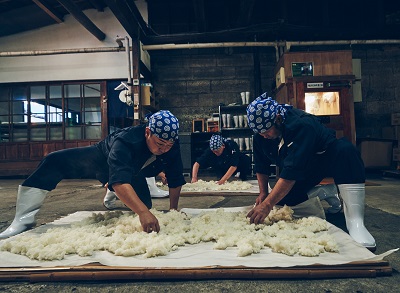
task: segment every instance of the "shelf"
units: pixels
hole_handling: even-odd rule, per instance
[[[235,110],[240,111],[244,112],[243,111],[243,110],[245,111],[248,105],[249,104],[245,104],[243,105],[236,105],[220,106],[220,111],[222,112],[226,111],[230,112]]]
[[[248,105],[247,104],[243,105],[239,105],[219,106],[219,119],[221,127],[220,129],[221,135],[225,138],[229,138],[236,141],[240,149],[242,147],[241,153],[249,155],[251,159],[251,163],[252,175],[254,175],[254,168],[252,145],[251,147],[253,131],[247,127],[247,116],[246,109]],[[247,145],[250,145],[250,148],[246,147],[245,138],[247,141]],[[224,127],[224,125],[228,125],[229,127]],[[239,127],[232,127],[230,126],[241,126]]]
[[[246,131],[251,130],[247,127],[237,128],[226,128],[222,127],[221,130],[234,131],[240,131],[238,130]]]

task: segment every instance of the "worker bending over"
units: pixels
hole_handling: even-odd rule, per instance
[[[248,125],[255,133],[253,140],[253,145],[255,169],[260,190],[260,194],[256,200],[256,206],[248,213],[251,223],[262,223],[275,205],[296,205],[308,199],[308,193],[326,177],[333,177],[334,181],[337,186],[344,205],[344,213],[346,220],[346,225],[350,235],[355,241],[372,250],[376,248],[375,240],[364,225],[365,175],[365,168],[360,155],[354,145],[344,138],[336,139],[335,131],[324,126],[317,117],[288,105],[279,104],[265,93],[248,105],[247,110]],[[280,169],[280,177],[269,194],[267,190],[269,167],[274,161]]]

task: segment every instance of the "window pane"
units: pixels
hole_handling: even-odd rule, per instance
[[[9,120],[10,117],[6,115],[0,115],[0,125],[3,124],[8,124],[10,123]]]
[[[46,90],[45,86],[32,86],[31,89],[31,99],[34,100],[41,99],[45,99],[46,97]]]
[[[64,97],[69,98],[80,98],[81,94],[80,93],[80,85],[64,85]]]
[[[100,100],[97,96],[97,98],[85,98],[84,101],[84,111],[100,111]]]
[[[49,96],[50,94],[49,98],[52,99],[61,99],[62,97],[61,85],[57,85],[55,86],[49,86]]]
[[[100,139],[101,137],[101,126],[86,126],[85,129],[86,139]]]
[[[54,99],[50,101],[49,104],[52,108],[53,107],[57,108],[61,110],[62,108],[62,99]]]
[[[12,100],[17,101],[27,101],[27,98],[26,91],[25,87],[16,87],[12,89]]]
[[[8,102],[6,102],[0,101],[0,115],[7,115],[11,114],[9,112]],[[2,120],[3,122],[3,119]],[[7,120],[8,122],[8,119]]]
[[[27,122],[26,110],[27,100],[26,92],[25,87],[15,87],[17,88],[13,88],[12,95],[12,99],[13,101],[11,107],[12,105],[12,114],[14,114],[12,122],[14,123],[21,122]]]
[[[65,102],[65,118],[67,122],[68,120],[69,125],[74,125],[82,123],[80,100],[81,99],[66,99]]]
[[[51,127],[50,130],[50,140],[62,140],[62,128],[61,126],[59,127]]]
[[[48,112],[48,122],[51,123],[62,123],[62,112],[57,110],[52,111]]]
[[[2,125],[0,122],[0,141],[3,142],[8,142],[9,140],[9,124],[5,124],[4,121]],[[3,119],[3,117],[0,117],[0,119]]]
[[[81,106],[80,99],[65,99],[65,110],[68,112],[80,112],[81,108]]]
[[[85,119],[85,124],[101,123],[101,112],[86,112],[84,113]]]
[[[31,101],[30,106],[31,104],[31,123],[45,123],[46,121],[46,112],[45,101],[40,101],[40,103],[38,103]]]
[[[62,121],[62,99],[54,99],[50,101],[50,105],[47,107],[48,119],[47,121],[51,123],[61,123]]]
[[[87,97],[100,97],[100,84],[85,84],[84,87],[84,96]]]
[[[25,124],[17,125],[19,124],[14,124],[13,127],[12,137],[12,141],[16,142],[21,141],[27,141],[28,139],[27,125]]]
[[[32,127],[31,130],[31,140],[34,141],[46,141],[46,128],[42,126],[40,127]]]
[[[23,105],[24,105],[22,102],[22,110],[19,103],[18,106],[19,107],[14,107],[14,113],[19,113],[19,115],[13,115],[12,118],[12,123],[19,123],[24,122],[25,124],[28,120],[28,115],[24,114],[24,109]],[[15,109],[19,108],[18,109],[18,110]]]
[[[9,100],[9,88],[5,87],[0,87],[0,102],[4,102]]]
[[[81,131],[82,131],[81,127],[77,126],[79,127],[66,127],[65,130],[65,136],[66,140],[73,140],[82,139],[82,136]]]

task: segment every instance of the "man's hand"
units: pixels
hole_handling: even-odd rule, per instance
[[[217,182],[218,185],[222,185],[226,183],[227,180],[223,179],[221,179],[218,181]]]
[[[196,183],[198,181],[197,177],[192,177],[191,182],[192,183]]]
[[[271,192],[272,193],[268,193],[268,185],[267,176],[262,174],[257,173],[258,180],[260,189],[260,194],[256,201],[256,206],[248,213],[247,217],[250,218],[250,222],[257,224],[262,223],[267,216],[275,205],[277,204],[287,195],[294,185],[296,181],[279,178],[277,182]]]
[[[161,172],[157,175],[159,176],[161,180],[164,185],[168,185],[168,182],[166,176],[164,172]]]
[[[143,231],[149,233],[154,232],[158,233],[160,231],[160,227],[157,218],[149,211],[145,211],[138,215],[139,217],[139,219],[143,229]]]
[[[144,231],[148,233],[155,231],[155,232],[159,232],[160,228],[157,218],[152,214],[146,206],[140,199],[131,185],[127,183],[116,183],[112,185],[112,186],[116,193],[116,194],[125,205],[138,215],[141,224]]]
[[[268,205],[263,204],[259,204],[250,211],[247,215],[248,218],[250,218],[250,223],[258,224],[263,223],[265,219],[268,215],[272,209],[273,208]]]
[[[257,197],[256,202],[256,206],[260,205],[265,199],[267,196],[267,194],[263,195],[265,194],[261,194]]]

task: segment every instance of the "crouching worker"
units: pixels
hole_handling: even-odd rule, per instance
[[[198,172],[200,168],[212,167],[219,179],[216,183],[221,184],[225,184],[232,175],[239,174],[239,178],[244,181],[247,180],[247,176],[249,175],[251,166],[251,159],[246,155],[240,152],[237,143],[231,140],[226,140],[220,134],[215,134],[210,139],[209,146],[198,159],[197,159],[192,168],[192,178],[191,182],[194,183],[198,181]]]
[[[247,106],[248,125],[255,132],[253,143],[255,169],[260,189],[260,194],[257,199],[255,208],[249,212],[250,223],[262,223],[276,204],[294,206],[307,200],[310,194],[315,194],[334,199],[326,193],[337,193],[335,188],[330,189],[323,186],[320,192],[314,189],[325,177],[333,177],[343,201],[346,225],[350,235],[355,241],[372,250],[376,247],[375,240],[364,225],[365,173],[364,164],[358,151],[347,139],[336,139],[335,131],[325,127],[316,116],[312,115],[288,105],[282,105],[267,97],[265,93]],[[267,168],[274,161],[280,169],[280,177],[271,192],[267,192],[268,175]],[[336,205],[333,212],[340,210],[340,201],[336,200]]]
[[[35,215],[39,210],[48,192],[56,188],[57,184],[63,179],[78,179],[82,178],[97,179],[103,184],[107,183],[125,205],[138,215],[144,232],[160,231],[160,227],[157,219],[149,210],[152,206],[150,192],[145,178],[155,176],[164,170],[169,183],[170,209],[177,209],[181,187],[185,182],[182,172],[182,163],[178,139],[179,121],[170,111],[162,110],[149,117],[148,125],[142,125],[121,129],[113,133],[95,145],[86,147],[67,149],[54,152],[45,157],[34,172],[19,187],[16,206],[16,215],[10,226],[0,234],[0,240],[20,233],[33,226],[35,222]]]

